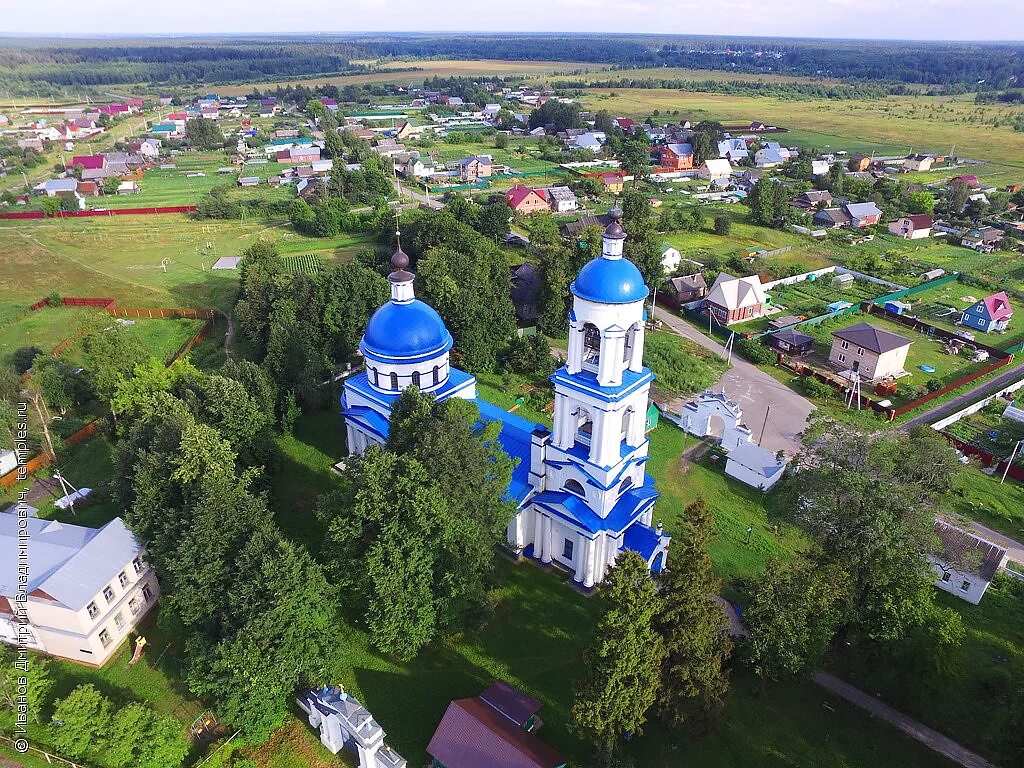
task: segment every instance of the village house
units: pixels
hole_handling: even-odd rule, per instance
[[[1007,329],[1013,317],[1013,310],[1010,304],[1009,298],[1005,291],[1000,291],[982,299],[964,310],[960,316],[959,323],[967,327],[985,332],[1001,332]]]
[[[850,225],[851,217],[841,208],[827,208],[814,212],[812,219],[814,224],[825,229],[835,229]]]
[[[811,174],[814,176],[820,176],[828,174],[831,167],[830,163],[826,160],[812,160],[811,165]]]
[[[755,275],[737,278],[723,272],[719,274],[707,294],[702,307],[711,313],[719,324],[726,325],[760,317],[763,313],[766,298],[759,277]]]
[[[605,173],[600,176],[600,181],[605,192],[616,194],[621,194],[624,189],[624,175],[620,173]]]
[[[940,543],[939,549],[926,557],[936,573],[933,585],[974,605],[979,603],[996,574],[1006,564],[1007,554],[1005,549],[970,532],[942,520],[935,519],[933,530]]]
[[[159,591],[155,574],[143,558],[143,548],[119,517],[97,529],[33,517],[21,518],[11,507],[0,516],[0,641],[16,645],[18,630],[24,626],[29,647],[40,652],[98,667],[108,660],[143,617],[155,604]],[[14,616],[12,605],[19,588],[17,555],[19,527],[26,524],[31,542],[28,552],[28,625],[21,625]]]
[[[666,274],[672,274],[677,269],[681,259],[681,255],[678,249],[668,243],[663,243],[660,248],[661,252],[661,264]]]
[[[526,214],[550,210],[545,190],[541,189],[535,189],[521,185],[517,185],[505,193],[505,199],[510,208],[517,213]]]
[[[687,143],[671,143],[660,148],[659,153],[659,167],[677,170],[688,170],[693,168],[694,162],[694,153],[692,145]]]
[[[597,154],[602,150],[606,137],[605,132],[595,131],[587,131],[569,137],[566,143],[569,149],[585,149]]]
[[[926,214],[913,215],[905,216],[892,222],[887,226],[890,233],[908,240],[920,239],[929,237],[934,223],[932,217]]]
[[[665,288],[667,293],[681,305],[699,300],[707,294],[708,286],[703,276],[699,271],[691,274],[674,277],[666,281]]]
[[[719,179],[726,179],[730,177],[732,173],[732,168],[728,159],[709,159],[702,163],[698,171],[698,176],[702,179],[712,181]]]
[[[489,155],[475,155],[458,160],[455,165],[459,173],[459,178],[464,182],[474,182],[482,178],[490,177],[492,174],[492,157]]]
[[[990,226],[984,226],[977,229],[973,229],[965,233],[961,240],[961,245],[976,251],[984,253],[991,253],[999,249],[1003,239],[1003,233],[999,230]]]
[[[874,202],[864,202],[862,203],[848,203],[843,206],[844,211],[849,215],[851,220],[850,225],[856,228],[864,228],[877,224],[880,220],[883,212],[878,208]]]
[[[767,142],[766,145],[755,153],[755,165],[759,168],[770,168],[779,166],[793,158],[796,154],[787,148],[783,147],[777,142]]]
[[[864,322],[832,332],[833,340],[828,359],[841,370],[857,373],[862,380],[875,381],[904,374],[907,355],[912,341],[902,336],[876,327]]]
[[[808,210],[826,208],[832,203],[832,198],[831,193],[826,190],[811,190],[800,195],[790,200],[790,205],[804,210]]]
[[[320,160],[320,148],[313,146],[294,146],[287,149],[281,150],[276,153],[276,158],[278,162],[293,163],[306,163]]]
[[[935,160],[934,155],[920,154],[912,154],[903,159],[902,168],[907,171],[930,171]]]
[[[543,726],[538,714],[541,703],[507,682],[497,681],[478,696],[451,701],[427,748],[435,768],[564,768],[566,761],[552,748],[539,739],[535,732]]]
[[[749,150],[745,140],[740,138],[731,138],[720,141],[717,147],[719,157],[726,159],[732,163],[738,163],[746,159],[749,155]]]
[[[558,213],[568,212],[577,210],[578,206],[578,202],[574,193],[566,186],[551,187],[547,191],[547,195],[550,205],[552,211]]]
[[[72,194],[77,192],[78,181],[74,178],[52,178],[38,184],[32,190],[36,192],[51,197],[68,194]]]

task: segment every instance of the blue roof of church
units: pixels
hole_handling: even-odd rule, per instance
[[[649,526],[637,523],[627,529],[623,541],[623,549],[635,551],[645,559],[649,561],[661,542],[661,537],[656,530]]]
[[[359,347],[365,356],[376,360],[410,362],[418,362],[441,354],[451,349],[454,343],[442,319],[434,309],[420,300],[405,303],[389,302],[381,306],[370,319]]]
[[[568,373],[567,368],[564,366],[549,377],[551,381],[609,402],[617,402],[632,393],[639,387],[653,380],[653,372],[645,366],[640,373],[627,368],[622,373],[620,385],[612,386],[599,385],[596,372],[584,370],[574,374]]]
[[[615,304],[625,304],[644,300],[649,295],[649,291],[638,268],[626,258],[612,259],[599,257],[592,260],[582,268],[570,287],[571,292],[577,297],[600,303]]]
[[[533,498],[533,502],[542,506],[547,510],[565,519],[592,534],[602,531],[621,532],[637,519],[646,509],[653,505],[659,494],[652,485],[647,485],[645,476],[645,485],[633,488],[623,494],[616,503],[607,517],[603,518],[588,506],[586,501],[575,495],[564,491],[544,491]]]
[[[482,399],[476,399],[476,403],[479,407],[482,418],[489,421],[501,421],[503,426],[499,436],[499,441],[503,450],[511,457],[519,460],[513,471],[507,494],[508,498],[520,505],[529,495],[532,488],[529,483],[531,452],[531,434],[538,426],[524,418],[504,410]]]

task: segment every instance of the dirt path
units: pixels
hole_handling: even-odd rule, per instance
[[[850,703],[884,720],[917,741],[965,768],[991,768],[991,764],[986,760],[938,732],[897,711],[877,698],[834,676],[824,672],[817,672],[813,678],[817,684],[841,697]]]

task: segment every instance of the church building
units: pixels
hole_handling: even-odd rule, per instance
[[[453,340],[437,311],[415,297],[408,256],[399,248],[392,257],[391,300],[373,313],[360,345],[366,369],[346,379],[341,401],[349,451],[354,454],[387,440],[391,409],[405,387],[413,386],[441,401],[453,397],[474,401],[484,420],[502,422],[499,440],[504,450],[518,462],[508,492],[519,509],[507,532],[509,545],[525,556],[569,569],[578,585],[588,590],[601,582],[621,550],[637,551],[655,574],[664,568],[670,538],[651,523],[658,493],[646,468],[649,444],[645,429],[652,372],[643,365],[645,302],[649,292],[637,267],[622,256],[626,234],[621,225],[621,211],[615,210],[603,237],[602,255],[585,265],[569,288],[575,298],[569,320],[568,360],[551,378],[556,396],[552,431],[478,398],[475,377],[450,365]]]

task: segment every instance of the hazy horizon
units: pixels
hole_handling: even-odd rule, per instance
[[[515,13],[497,12],[475,0],[440,0],[428,6],[418,0],[349,0],[343,8],[328,0],[306,0],[300,11],[282,15],[279,4],[259,4],[239,0],[181,0],[171,5],[147,5],[144,12],[127,0],[99,0],[72,6],[64,0],[36,0],[11,3],[0,22],[0,36],[49,38],[58,37],[191,37],[249,35],[325,35],[409,33],[614,34],[684,35],[942,42],[1021,42],[1005,36],[1008,30],[1024,32],[1024,4],[1018,0],[896,0],[704,0],[676,5],[670,11],[652,0],[520,0]],[[509,29],[521,26],[525,17],[531,20],[530,29]]]

